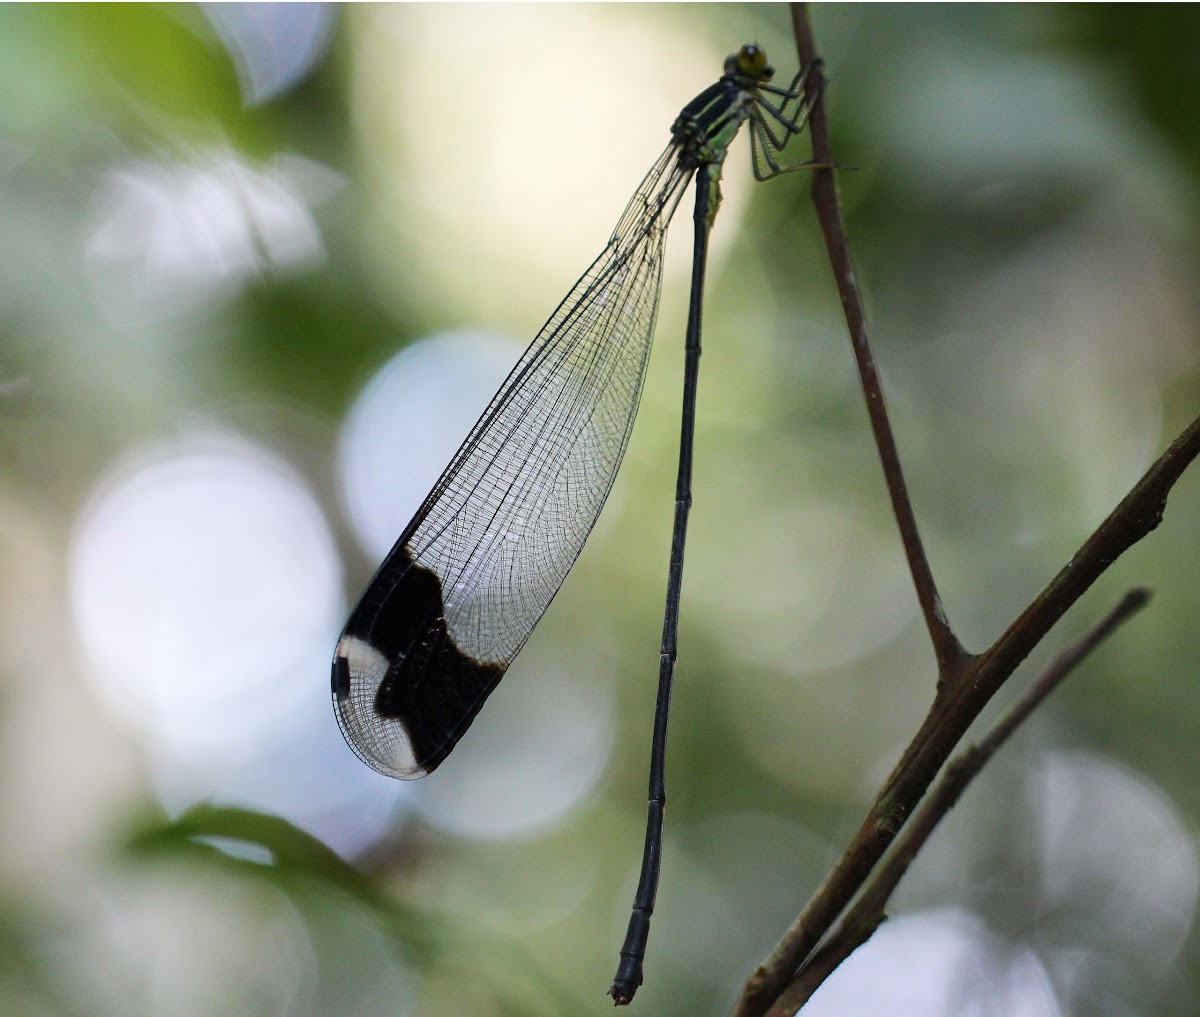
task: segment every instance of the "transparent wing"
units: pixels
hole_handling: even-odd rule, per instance
[[[631,199],[605,249],[570,291],[518,362],[384,562],[346,626],[334,660],[334,698],[340,725],[351,747],[375,770],[405,778],[420,777],[435,768],[454,746],[531,633],[579,555],[608,494],[627,445],[641,393],[658,308],[665,231],[694,170],[680,166],[679,148],[673,144],[662,154]]]

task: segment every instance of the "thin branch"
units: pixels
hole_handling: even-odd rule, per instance
[[[968,666],[948,694],[937,702],[880,794],[880,800],[892,800],[909,811],[929,784],[924,774],[936,772],[985,705],[1053,626],[1113,562],[1160,524],[1171,488],[1200,453],[1200,417],[1190,423],[1030,605],[989,648]]]
[[[1017,729],[1063,680],[1093,651],[1121,625],[1147,604],[1151,593],[1143,587],[1127,592],[1107,616],[1061,653],[977,745],[968,748],[948,764],[935,788],[917,809],[887,857],[872,874],[861,895],[847,911],[836,931],[820,948],[767,1012],[767,1017],[792,1017],[829,975],[886,920],[885,908],[898,884],[937,826],[959,799],[965,789]]]
[[[938,657],[939,691],[922,725],[873,802],[862,823],[837,862],[777,946],[750,976],[734,1013],[738,1017],[760,1017],[786,988],[862,887],[962,737],[990,699],[1062,615],[1120,555],[1157,526],[1174,483],[1200,452],[1200,418],[1186,428],[1050,583],[987,651],[975,658],[965,653],[948,627],[916,531],[885,413],[877,375],[867,342],[863,312],[849,252],[833,174],[827,170],[814,171],[813,194],[855,348],[873,426],[914,579]],[[814,68],[809,81],[817,96],[810,122],[816,163],[833,163],[821,94],[820,66],[804,4],[792,6],[800,60]]]
[[[771,954],[751,975],[735,1013],[739,1017],[762,1015],[797,972],[858,891],[965,732],[997,690],[1061,616],[1120,555],[1155,528],[1162,517],[1168,494],[1184,470],[1200,453],[1200,417],[1185,429],[1035,600],[989,649],[972,661],[945,697],[938,697],[897,766],[879,793],[844,853]]]
[[[868,335],[864,305],[851,258],[834,169],[813,170],[812,199],[820,223],[851,340],[872,429],[902,541],[939,668],[939,685],[969,657],[949,625],[921,540],[886,409],[882,387]],[[791,4],[799,64],[812,68],[806,86],[816,97],[808,124],[815,164],[835,165],[824,107],[824,79],[805,3]]]

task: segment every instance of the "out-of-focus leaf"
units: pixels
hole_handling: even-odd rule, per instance
[[[337,887],[368,905],[390,909],[410,920],[415,916],[400,905],[382,896],[368,879],[319,840],[284,819],[245,809],[201,803],[188,810],[174,821],[158,818],[138,823],[126,841],[125,848],[132,854],[153,854],[181,850],[226,860],[238,870],[267,873],[273,872],[310,876]],[[235,856],[209,843],[205,839],[223,839],[263,847],[271,856],[271,863],[266,865]]]
[[[184,856],[246,877],[268,879],[300,904],[305,903],[298,891],[301,881],[312,880],[345,894],[369,908],[398,949],[416,959],[425,970],[439,965],[455,969],[468,961],[476,978],[486,969],[505,1013],[528,1015],[551,1013],[562,1015],[587,1012],[579,1000],[540,967],[520,944],[464,927],[459,923],[415,909],[380,891],[376,884],[317,839],[284,819],[251,810],[207,803],[198,804],[173,821],[158,815],[137,819],[122,846],[129,857]],[[238,856],[238,844],[266,850],[272,859],[265,863]],[[319,907],[312,920],[320,921]]]

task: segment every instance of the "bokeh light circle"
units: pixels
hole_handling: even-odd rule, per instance
[[[357,536],[372,558],[382,560],[521,353],[516,345],[484,331],[462,330],[433,335],[408,346],[380,368],[362,390],[345,419],[340,440],[340,480],[348,517]]]
[[[1045,970],[1034,955],[1026,950],[1009,950],[1001,940],[989,933],[978,919],[966,912],[945,910],[900,917],[888,921],[823,983],[804,1010],[805,1017],[842,1017],[849,1014],[885,1014],[896,1017],[1060,1017],[1064,1014]]]
[[[275,811],[349,851],[383,832],[395,794],[391,783],[367,772],[341,743],[329,703],[329,658],[344,609],[340,560],[324,515],[304,479],[275,453],[221,430],[201,430],[149,447],[113,469],[84,508],[75,527],[69,560],[69,595],[91,686],[113,715],[138,734],[149,751],[151,778],[164,802],[174,811],[204,797]]]

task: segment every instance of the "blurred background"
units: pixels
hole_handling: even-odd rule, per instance
[[[556,603],[455,754],[428,780],[401,785],[363,767],[341,740],[328,699],[330,653],[350,605],[522,347],[601,247],[684,103],[718,76],[726,53],[757,39],[787,81],[796,67],[783,5],[339,6],[323,4],[0,7],[0,1012],[11,1015],[453,1015],[602,1013],[636,878],[677,446],[689,227],[682,213],[668,255],[657,341],[639,422],[608,508]],[[827,95],[851,233],[908,481],[949,615],[969,649],[983,649],[1043,586],[1200,406],[1197,250],[1200,237],[1200,16],[1190,7],[833,5],[813,12],[831,83]],[[835,858],[929,704],[934,668],[886,498],[803,175],[755,185],[742,139],[731,156],[710,261],[692,515],[671,748],[665,869],[639,1012],[720,1015]],[[902,885],[889,923],[820,991],[805,1015],[1174,1015],[1200,1010],[1196,832],[1200,819],[1200,471],[1192,469],[1172,495],[1164,521],[1070,612],[993,708],[1135,583],[1154,588],[1152,606],[1099,651],[974,784]]]

